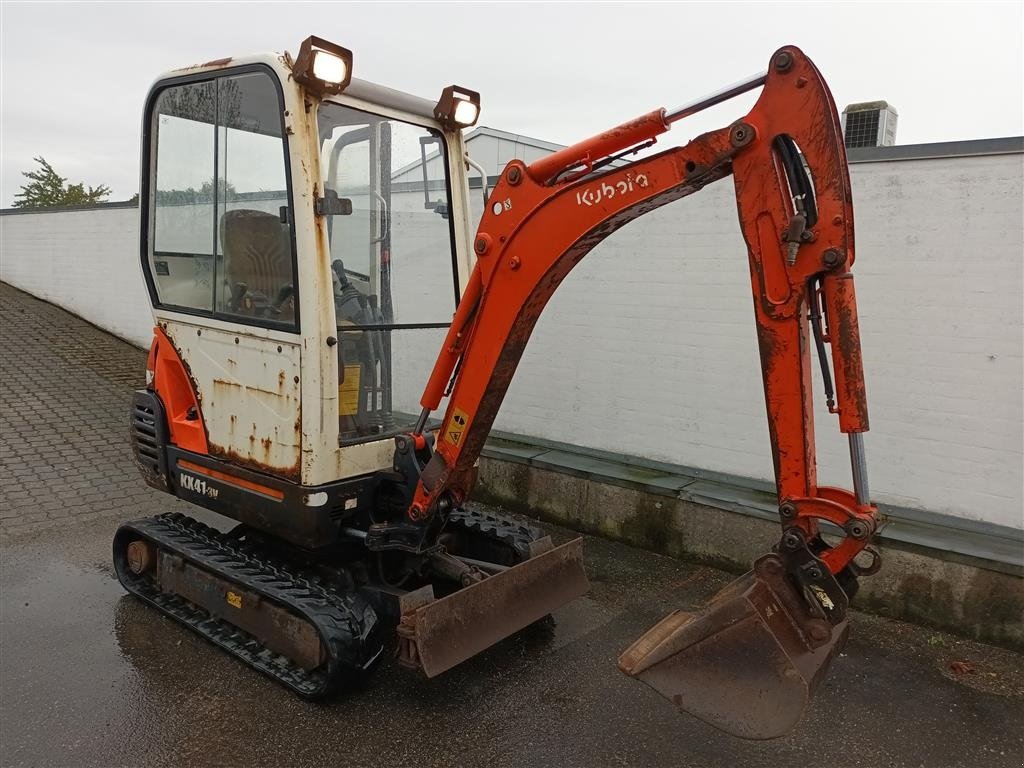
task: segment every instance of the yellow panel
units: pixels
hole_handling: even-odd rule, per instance
[[[344,378],[338,389],[339,401],[339,416],[353,416],[358,413],[358,409],[360,388],[361,366],[356,364],[344,366]]]

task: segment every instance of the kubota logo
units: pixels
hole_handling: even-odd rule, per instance
[[[576,193],[577,204],[583,206],[592,206],[606,199],[610,199],[633,192],[637,188],[645,188],[649,186],[649,181],[646,174],[639,174],[635,177],[631,174],[627,174],[625,178],[616,182],[607,182],[587,188]]]
[[[183,473],[179,473],[180,481],[181,486],[187,490],[215,499],[219,496],[219,489],[209,486],[205,480],[194,476]]]

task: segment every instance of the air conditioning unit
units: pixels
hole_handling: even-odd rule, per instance
[[[893,106],[884,101],[876,101],[848,105],[842,112],[842,121],[845,147],[849,148],[887,146],[894,146],[898,114]]]

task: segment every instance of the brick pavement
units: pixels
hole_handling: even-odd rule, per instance
[[[146,353],[62,310],[0,282],[0,535],[8,536],[106,517],[127,519],[166,511],[181,503],[147,488],[134,467],[127,439],[130,392],[143,384]]]
[[[614,658],[643,629],[672,609],[698,604],[727,576],[590,536],[586,555],[594,589],[539,632],[524,632],[433,681],[409,675],[388,661],[365,690],[318,708],[308,705],[127,597],[111,577],[109,541],[116,520],[155,514],[181,503],[144,485],[131,462],[127,433],[129,395],[143,377],[144,353],[56,308],[0,283],[0,535],[19,541],[2,551],[0,686],[4,689],[0,728],[0,765],[50,766],[179,765],[325,766],[344,756],[356,765],[543,765],[746,766],[761,768],[818,763],[848,766],[1021,766],[1024,742],[1007,724],[1024,720],[1020,655],[877,617],[857,616],[855,633],[795,734],[777,742],[741,743],[677,713],[648,689],[615,672]],[[973,664],[974,674],[959,675],[949,669],[952,660]]]

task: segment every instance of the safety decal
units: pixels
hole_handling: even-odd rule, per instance
[[[226,599],[227,603],[237,609],[242,609],[242,596],[232,591],[228,591],[226,594]]]
[[[452,444],[458,446],[468,423],[468,414],[460,409],[455,408],[452,417],[445,434],[445,439]]]

